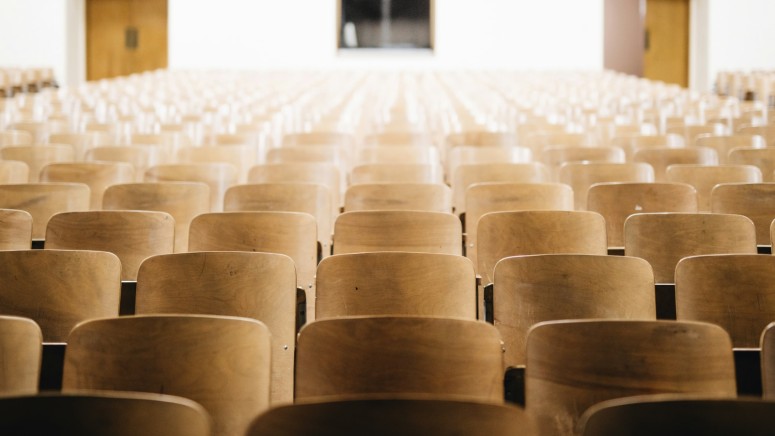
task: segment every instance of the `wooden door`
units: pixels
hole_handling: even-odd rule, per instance
[[[87,24],[86,38],[87,58],[87,80],[97,80],[167,67],[167,0],[87,0],[86,8]]]
[[[647,0],[645,24],[646,34],[646,46],[643,69],[645,78],[654,80],[658,80],[687,87],[689,74],[689,32],[690,0]]]

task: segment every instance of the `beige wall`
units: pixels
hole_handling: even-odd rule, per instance
[[[641,12],[641,0],[605,0],[604,9],[604,68],[638,76],[642,76],[643,72],[644,39],[644,27]]]

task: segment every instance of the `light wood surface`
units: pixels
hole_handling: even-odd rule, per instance
[[[775,321],[766,326],[762,333],[760,341],[761,355],[762,386],[763,392],[763,397],[768,400],[775,399]]]
[[[459,166],[452,179],[453,199],[453,205],[455,213],[460,214],[466,211],[465,198],[465,192],[468,187],[476,183],[492,182],[535,183],[549,182],[549,174],[547,169],[542,163],[522,163],[510,164],[498,163],[496,164],[468,164]]]
[[[112,129],[108,131],[92,131],[89,129],[90,125],[88,123],[86,126],[87,131],[79,133],[67,132],[49,134],[49,143],[56,144],[66,144],[72,146],[75,153],[76,160],[80,160],[84,156],[87,151],[96,147],[109,146],[114,146],[117,142],[117,132]]]
[[[90,187],[90,210],[101,210],[104,191],[111,185],[123,183],[130,183],[134,181],[134,170],[131,165],[125,163],[109,162],[80,162],[78,163],[55,163],[47,165],[41,170],[40,178],[41,182],[58,182],[83,183]]]
[[[520,255],[573,253],[607,255],[607,244],[604,218],[597,213],[581,211],[512,211],[487,213],[480,218],[477,231],[478,235],[477,258],[477,272],[482,278],[484,284],[493,283],[493,271],[498,261],[506,257]]]
[[[382,146],[403,146],[407,145],[420,146],[430,146],[434,144],[433,136],[429,133],[404,131],[397,131],[393,132],[388,131],[366,135],[361,142],[365,145]]]
[[[731,340],[722,328],[711,324],[668,321],[641,321],[592,320],[588,321],[560,321],[541,323],[529,331],[527,345],[526,396],[526,411],[535,418],[541,435],[578,435],[578,418],[589,407],[601,401],[629,396],[657,393],[686,393],[736,397],[735,373]]]
[[[7,161],[0,161],[0,184],[14,184],[27,183],[29,179],[29,167],[25,162],[5,160]]]
[[[750,165],[706,165],[676,164],[668,167],[666,171],[667,180],[671,182],[688,183],[696,188],[698,195],[698,208],[700,212],[707,212],[711,210],[711,191],[716,185],[724,183],[762,183],[762,173],[757,167]]]
[[[522,409],[512,406],[436,398],[391,398],[387,399],[357,399],[301,404],[276,408],[260,416],[251,426],[247,436],[267,436],[281,434],[287,436],[331,436],[353,434],[366,434],[374,436],[403,435],[449,435],[494,436],[518,435],[530,436],[535,434],[532,422]]]
[[[12,209],[0,209],[0,250],[19,250],[30,249],[32,240],[33,217],[27,211]]]
[[[352,134],[344,132],[320,131],[313,131],[302,133],[292,133],[284,135],[282,141],[283,146],[319,145],[336,145],[346,147],[355,145],[355,139]]]
[[[722,326],[730,335],[735,348],[758,348],[761,334],[768,323],[775,319],[775,256],[748,255],[716,255],[696,256],[684,258],[677,264],[675,276],[676,315],[678,320],[699,321],[712,323]]]
[[[207,412],[198,404],[190,400],[169,395],[121,392],[91,391],[78,393],[46,393],[36,396],[26,396],[0,399],[0,432],[5,434],[28,435],[58,434],[62,435],[99,436],[108,434],[116,436],[131,436],[141,434],[147,436],[209,436],[211,424]]]
[[[156,316],[137,316],[89,321],[78,325],[69,336],[63,376],[63,393],[87,389],[163,393],[188,398],[202,405],[213,418],[213,435],[243,435],[252,419],[269,407],[271,338],[269,331],[265,325],[257,321],[245,318],[193,315],[160,315]]]
[[[729,163],[736,164],[744,164],[750,162],[736,162],[730,159],[730,152],[736,148],[754,148],[761,149],[767,146],[763,137],[758,135],[739,134],[727,135],[717,135],[708,134],[701,135],[695,139],[695,145],[700,146],[714,148],[717,152],[719,164],[725,164]]]
[[[222,163],[191,163],[187,164],[169,164],[154,166],[145,173],[145,182],[201,182],[207,184],[210,189],[210,211],[215,212],[223,211],[223,199],[227,188],[238,183],[238,173],[236,167],[230,164]]]
[[[355,211],[382,210],[413,210],[448,213],[452,212],[451,198],[452,194],[450,188],[443,184],[417,183],[377,183],[373,184],[360,184],[351,186],[345,191],[344,210],[348,212]]]
[[[551,147],[583,147],[592,145],[590,141],[590,137],[586,134],[582,133],[570,133],[563,131],[552,132],[548,131],[538,131],[521,136],[524,138],[522,145],[527,146],[534,150],[538,154],[542,150]]]
[[[531,149],[524,147],[478,146],[472,145],[460,145],[452,148],[448,153],[447,158],[446,170],[448,176],[453,175],[459,166],[465,164],[520,163],[531,162],[533,154]]]
[[[121,259],[121,280],[135,280],[141,263],[147,258],[154,255],[172,253],[174,249],[174,219],[166,212],[130,210],[119,211],[94,211],[61,213],[52,217],[48,224],[46,234],[46,249],[93,250],[112,252]]]
[[[676,265],[683,257],[708,254],[756,254],[756,237],[753,222],[744,216],[728,214],[658,213],[640,213],[632,215],[624,222],[624,239],[625,255],[644,258],[652,265],[656,283],[674,283]]]
[[[91,251],[47,250],[27,250],[23,251],[0,251],[0,313],[31,318],[40,326],[45,342],[65,342],[71,329],[79,322],[94,318],[118,316],[119,306],[121,265],[119,259],[111,253]]]
[[[122,162],[132,165],[135,170],[135,182],[142,182],[146,171],[151,167],[161,163],[161,152],[157,147],[145,145],[127,145],[125,146],[106,146],[96,147],[86,151],[84,160],[89,161],[99,161]]]
[[[508,147],[517,145],[518,141],[517,135],[512,132],[469,131],[457,133],[453,133],[446,136],[445,143],[447,148],[466,145],[475,146],[499,146]]]
[[[589,188],[596,183],[617,182],[654,182],[654,171],[650,165],[643,163],[588,163],[571,162],[562,165],[559,171],[559,182],[569,185],[574,191],[574,205],[576,210],[587,210],[587,197]]]
[[[402,252],[377,252],[335,255],[323,260],[318,267],[316,280],[317,286],[316,319],[360,315],[394,315],[439,316],[476,319],[476,279],[472,262],[461,256],[442,254]]]
[[[716,185],[711,192],[711,212],[718,213],[739,214],[747,217],[753,221],[756,228],[756,237],[758,245],[771,245],[769,232],[770,226],[775,217],[775,183],[734,183]]]
[[[198,252],[155,256],[144,261],[138,272],[136,314],[173,313],[206,314],[247,317],[258,320],[266,324],[272,335],[272,404],[293,402],[293,377],[295,341],[296,287],[296,272],[293,260],[285,255],[269,253],[225,252]]]
[[[34,394],[38,393],[38,384],[40,373],[43,337],[40,329],[36,323],[30,319],[12,316],[0,316],[0,353],[3,357],[3,364],[0,368],[0,396]],[[5,422],[8,417],[0,418],[0,422]],[[1,405],[0,410],[6,410]]]
[[[320,184],[327,187],[330,190],[332,207],[337,211],[342,204],[342,195],[343,181],[340,169],[337,165],[329,163],[278,163],[272,164],[257,165],[251,168],[248,177],[248,183],[262,183],[295,182]]]
[[[728,133],[726,126],[720,123],[709,122],[709,123],[702,125],[692,125],[684,123],[683,120],[677,124],[673,125],[672,126],[669,120],[665,129],[667,134],[677,134],[683,136],[685,141],[685,144],[690,147],[695,145],[696,139],[705,135],[724,135]]]
[[[414,394],[453,395],[471,400],[503,403],[502,352],[499,335],[493,326],[477,321],[446,318],[412,317],[352,317],[317,321],[307,325],[301,330],[297,345],[296,400],[320,400],[345,395],[380,394]]]
[[[529,329],[538,322],[566,319],[619,319],[654,320],[656,316],[653,273],[649,264],[643,259],[619,256],[573,254],[551,254],[547,255],[518,256],[506,258],[497,263],[494,274],[493,301],[493,315],[494,323],[505,343],[504,363],[507,367],[525,364],[525,347]]]
[[[594,162],[625,163],[625,154],[622,148],[616,147],[547,147],[540,152],[541,160],[550,170],[554,180],[559,180],[559,169],[564,163],[575,162]]]
[[[413,145],[402,146],[396,145],[388,147],[365,147],[357,149],[353,161],[356,164],[376,164],[381,163],[404,164],[426,164],[431,165],[440,163],[440,159],[438,151],[434,146],[411,146]]]
[[[24,130],[7,129],[0,131],[0,147],[30,145],[33,143],[33,137],[31,133]]]
[[[186,252],[188,247],[188,236],[190,223],[197,215],[210,212],[210,203],[209,188],[205,183],[197,182],[151,182],[147,183],[133,183],[114,185],[106,189],[103,198],[103,210],[139,210],[165,212],[171,215],[174,220],[175,241],[174,252]]]
[[[32,217],[32,239],[44,239],[47,224],[50,218],[57,213],[75,211],[88,211],[90,204],[90,191],[88,185],[77,183],[38,183],[34,184],[25,183],[21,184],[0,184],[0,207],[27,211]]]
[[[453,214],[419,211],[359,211],[345,213],[339,216],[334,225],[334,239],[333,254],[344,254],[362,252],[387,251],[405,251],[462,255],[462,232],[460,222]]]
[[[257,158],[256,147],[249,145],[219,145],[215,146],[187,147],[180,148],[177,152],[177,161],[180,163],[224,163],[233,165],[237,169],[239,182],[245,182],[250,168],[256,164]]]
[[[775,147],[760,148],[742,147],[732,149],[729,153],[728,160],[730,164],[737,165],[753,165],[761,170],[764,182],[775,182]]]
[[[619,248],[624,246],[624,221],[631,215],[637,213],[664,212],[677,212],[698,213],[696,191],[691,185],[679,183],[615,183],[595,184],[589,188],[587,202],[587,209],[600,214],[605,218],[609,247]]]
[[[694,147],[677,148],[671,147],[656,147],[639,150],[634,154],[633,161],[646,163],[652,166],[654,170],[654,180],[657,182],[663,182],[667,181],[666,171],[668,166],[676,164],[718,165],[718,154],[714,149],[707,147],[692,146]]]
[[[341,147],[332,145],[320,145],[316,146],[286,146],[270,149],[266,152],[265,159],[266,164],[283,163],[287,164],[300,163],[325,163],[334,164],[342,170],[345,170],[348,166],[348,157],[345,149]]]
[[[655,135],[635,134],[631,134],[619,136],[614,136],[611,140],[609,145],[622,148],[625,152],[627,161],[631,161],[635,153],[640,150],[648,148],[675,147],[684,147],[686,144],[683,135],[674,134]]]
[[[374,183],[443,183],[443,171],[441,165],[409,164],[366,164],[355,166],[352,170],[350,176],[351,185]]]
[[[71,162],[75,160],[75,154],[72,146],[68,145],[30,145],[28,146],[23,146],[5,147],[0,150],[0,158],[7,160],[11,160],[24,162],[28,165],[29,171],[29,182],[34,183],[39,181],[41,168],[51,163],[62,162]]]

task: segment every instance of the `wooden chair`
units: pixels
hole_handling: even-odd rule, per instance
[[[29,168],[26,163],[19,161],[9,161],[0,161],[0,185],[5,184],[14,184],[27,183],[29,179]]]
[[[443,183],[443,171],[440,165],[410,164],[366,164],[355,166],[352,170],[350,176],[350,181],[351,185],[361,184],[378,183]]]
[[[334,236],[333,255],[342,254],[381,251],[403,251],[462,255],[462,232],[459,220],[454,215],[445,213],[420,211],[358,211],[344,213],[338,217],[334,225]]]
[[[556,133],[544,132],[538,132],[525,135],[523,145],[528,147],[538,154],[544,149],[552,147],[583,147],[592,145],[590,136],[584,133],[576,133],[560,132]]]
[[[697,138],[703,135],[725,135],[729,133],[724,125],[720,123],[709,123],[702,125],[682,125],[666,126],[666,133],[671,134],[677,134],[683,136],[686,144],[690,146],[694,144]]]
[[[533,154],[531,149],[524,147],[483,146],[465,145],[460,145],[453,148],[448,152],[446,170],[448,176],[454,174],[458,167],[465,164],[484,164],[507,163],[524,163],[531,162]]]
[[[766,142],[768,147],[775,146],[775,127],[773,127],[775,124],[771,123],[765,126],[760,126],[744,125],[739,127],[736,133],[738,134],[751,135],[757,135],[762,137]]]
[[[434,144],[434,139],[431,133],[407,131],[386,131],[367,135],[363,138],[362,143],[369,146],[403,146],[407,145],[420,146],[430,146]]]
[[[678,262],[675,275],[676,291],[676,313],[679,320],[702,321],[720,325],[730,334],[734,348],[755,348],[759,346],[761,332],[775,317],[775,258],[771,256],[736,254],[728,255],[711,255],[687,257]]]
[[[355,139],[352,134],[346,132],[324,131],[312,131],[314,132],[290,133],[283,136],[282,141],[283,146],[318,145],[337,145],[345,147],[351,147],[355,145]]]
[[[195,217],[201,214],[210,212],[210,199],[209,188],[206,184],[199,182],[157,182],[153,183],[133,183],[114,185],[106,189],[103,199],[103,210],[139,210],[165,212],[171,215],[174,220],[174,230],[175,234],[174,247],[174,252],[186,252],[188,247],[188,235],[190,223]]]
[[[198,215],[192,222],[189,231],[189,251],[254,251],[283,254],[290,257],[295,262],[297,277],[297,286],[306,291],[308,321],[314,319],[315,287],[315,274],[318,260],[316,226],[314,217],[306,213],[288,212],[224,212]]]
[[[674,283],[676,265],[683,257],[708,254],[756,254],[756,236],[753,222],[744,216],[727,214],[659,213],[637,213],[626,219],[624,226],[624,239],[625,255],[644,258],[652,265],[656,283]]]
[[[82,211],[89,210],[90,200],[90,191],[88,186],[80,183],[38,183],[34,184],[25,183],[21,184],[0,184],[0,208],[24,210],[32,216],[32,239],[41,240],[45,238],[46,227],[51,216],[59,212]]]
[[[431,146],[422,147],[409,145],[405,146],[399,146],[382,147],[375,146],[358,148],[355,152],[355,155],[353,160],[354,164],[377,164],[381,163],[396,164],[422,164],[431,165],[440,163],[440,159],[438,151],[435,147]]]
[[[714,165],[719,164],[717,152],[713,148],[695,146],[693,147],[678,148],[664,147],[656,147],[643,149],[636,152],[633,157],[633,162],[642,162],[651,165],[654,170],[654,180],[657,182],[665,182],[667,179],[666,170],[670,165],[679,164]]]
[[[30,319],[13,316],[0,316],[0,353],[3,357],[3,364],[0,368],[0,396],[33,394],[37,393],[40,373],[43,337],[40,329],[36,323]],[[0,421],[7,422],[1,416]],[[1,405],[0,410],[5,410]]]
[[[32,145],[33,141],[33,138],[31,133],[24,130],[0,130],[0,147]]]
[[[272,404],[293,402],[293,377],[296,323],[296,272],[293,260],[285,255],[269,253],[225,252],[198,252],[155,256],[144,261],[138,272],[136,314],[176,313],[221,315],[253,318],[266,324],[272,335]]]
[[[30,145],[28,146],[23,146],[5,147],[0,149],[0,158],[7,160],[21,161],[27,164],[29,169],[29,182],[33,183],[39,181],[41,168],[51,163],[64,162],[71,162],[75,160],[73,148],[68,145]]]
[[[763,181],[768,182],[775,182],[775,148],[771,147],[763,148],[752,148],[748,147],[744,148],[733,148],[729,153],[728,158],[729,164],[736,165],[753,165],[759,168],[762,173]]]
[[[238,173],[236,167],[230,164],[222,163],[190,163],[188,164],[176,164],[158,165],[150,168],[145,175],[145,182],[201,182],[209,185],[210,199],[210,211],[215,212],[222,211],[225,192],[229,187],[238,183]]]
[[[686,393],[734,398],[736,394],[734,363],[730,338],[723,329],[712,324],[674,321],[575,320],[540,323],[531,329],[527,340],[526,411],[534,417],[540,434],[545,435],[565,435],[578,434],[577,427],[580,416],[589,407],[604,400],[653,393]]]
[[[630,161],[637,151],[645,148],[662,147],[684,147],[686,143],[683,136],[676,134],[654,135],[631,134],[631,135],[616,136],[611,139],[609,145],[621,148],[625,151],[626,161]]]
[[[471,260],[456,255],[404,252],[374,252],[336,255],[325,259],[318,266],[316,280],[316,319],[361,315],[392,315],[437,316],[476,319],[476,278]]]
[[[198,404],[193,401],[176,396],[143,393],[93,391],[89,392],[60,394],[51,392],[34,396],[23,396],[0,398],[0,430],[3,434],[30,435],[58,434],[63,435],[99,436],[108,434],[116,436],[131,436],[140,434],[148,436],[210,436],[210,421],[207,412]]]
[[[447,318],[413,317],[375,317],[328,318],[307,325],[300,331],[297,346],[295,397],[297,401],[322,400],[345,396],[372,394],[401,394],[454,395],[461,399],[503,403],[502,352],[499,335],[493,326],[478,321]]]
[[[373,184],[360,184],[351,186],[345,191],[344,208],[345,212],[358,211],[381,210],[413,210],[448,213],[452,212],[451,198],[452,194],[450,188],[443,184],[415,183],[377,183]]]
[[[710,436],[723,436],[733,434],[764,436],[772,433],[770,418],[775,411],[775,403],[753,398],[724,399],[684,394],[658,394],[631,397],[604,401],[593,406],[585,412],[581,419],[580,426],[583,430],[583,436],[595,436],[614,435],[627,436],[650,435],[681,436],[690,434]]]
[[[469,164],[459,166],[452,179],[453,199],[453,206],[455,213],[460,214],[466,211],[465,198],[465,192],[468,187],[476,183],[493,182],[532,183],[541,183],[550,181],[547,168],[542,163],[519,163],[517,164]]]
[[[76,163],[55,163],[47,165],[41,170],[40,178],[41,182],[58,182],[81,183],[86,184],[90,190],[90,210],[101,210],[104,191],[111,185],[125,183],[131,183],[134,179],[134,170],[131,165],[125,163],[109,162],[80,162]]]
[[[711,192],[711,212],[744,215],[753,221],[756,228],[757,245],[771,245],[769,231],[770,225],[775,217],[775,183],[733,183],[716,185]]]
[[[624,222],[631,215],[637,213],[670,212],[698,213],[696,190],[691,185],[679,183],[640,183],[636,182],[624,183],[614,183],[594,184],[588,189],[587,210],[601,214],[605,219],[609,247],[618,249],[624,247]]]
[[[723,183],[762,183],[762,173],[757,167],[750,165],[704,165],[676,164],[668,167],[666,171],[667,180],[671,182],[688,183],[696,188],[698,196],[698,208],[700,212],[709,212],[711,208],[710,198],[712,189],[717,185]]]
[[[214,435],[243,435],[254,417],[269,407],[271,336],[265,325],[257,321],[245,318],[195,315],[156,315],[94,320],[79,324],[69,336],[63,376],[63,392],[87,390],[105,390],[162,393],[188,398],[202,405],[212,415]]]
[[[334,211],[338,211],[342,204],[342,189],[344,185],[340,169],[337,165],[329,163],[279,163],[272,164],[257,165],[251,168],[248,177],[248,183],[254,184],[259,183],[283,183],[287,182],[302,183],[313,183],[323,185],[329,189],[331,196],[331,204]]]
[[[477,245],[474,252],[467,250],[467,257],[471,257],[473,252],[476,257],[477,273],[481,276],[483,284],[493,283],[493,271],[498,261],[504,258],[517,255],[570,253],[607,255],[607,243],[605,231],[605,219],[595,212],[571,211],[512,211],[487,213],[479,219],[477,233]]]
[[[520,409],[513,406],[462,401],[457,399],[401,398],[392,397],[383,399],[355,399],[299,404],[275,408],[259,416],[248,431],[247,436],[267,436],[281,434],[287,436],[330,436],[350,434],[366,434],[374,436],[403,435],[452,435],[463,434],[473,436],[533,435],[534,431],[531,419]]]
[[[736,148],[763,148],[767,145],[763,137],[756,135],[735,134],[731,135],[708,135],[699,135],[695,140],[694,145],[704,147],[714,148],[717,152],[719,164],[738,163],[743,163],[729,160],[730,151]]]
[[[561,165],[559,181],[572,187],[574,194],[574,204],[576,210],[587,210],[587,197],[589,188],[596,183],[617,182],[638,182],[643,183],[654,182],[654,170],[649,164],[643,163],[584,163],[572,162]]]
[[[313,163],[334,164],[342,171],[346,171],[349,166],[349,157],[347,151],[341,147],[330,145],[320,145],[316,146],[284,146],[267,150],[264,161],[268,164],[276,164]]]
[[[492,306],[492,319],[504,342],[504,362],[506,367],[524,365],[527,335],[530,328],[539,322],[566,319],[619,319],[656,320],[656,313],[653,272],[649,264],[643,259],[619,256],[575,254],[549,254],[509,257],[502,259],[496,264],[494,272]]]
[[[247,179],[247,175],[250,168],[256,164],[257,158],[256,148],[248,145],[221,145],[217,146],[183,147],[177,151],[177,158],[178,163],[202,163],[204,164],[217,163],[232,164],[237,170],[238,176],[238,181],[244,183]]]
[[[118,316],[119,308],[121,263],[118,258],[110,253],[90,251],[41,250],[26,250],[22,251],[0,251],[0,313],[30,318],[40,326],[45,342],[65,342],[69,332],[77,323],[87,319]]]
[[[10,209],[0,209],[0,250],[23,250],[31,248],[32,239],[33,217],[27,212],[22,210]]]
[[[75,159],[79,161],[87,151],[97,147],[114,145],[118,143],[116,132],[92,131],[88,131],[77,133],[71,132],[53,133],[49,135],[49,143],[54,144],[66,144],[72,146],[75,154]]]
[[[548,147],[541,151],[541,157],[540,161],[546,165],[550,170],[553,180],[559,180],[559,169],[563,164],[571,162],[594,162],[625,163],[625,155],[623,150],[618,147]]]
[[[768,400],[775,398],[775,322],[771,322],[763,331],[760,339],[762,383],[763,397]]]
[[[115,254],[121,261],[121,280],[134,281],[141,263],[147,258],[154,255],[172,253],[174,249],[174,219],[166,212],[130,210],[118,211],[92,211],[59,213],[49,220],[46,233],[46,249],[87,250],[107,251]]]
[[[444,141],[447,148],[462,146],[496,146],[507,147],[516,146],[519,139],[515,132],[502,132],[480,131],[469,130],[457,133],[451,133],[446,136]]]
[[[135,170],[135,182],[142,182],[146,172],[149,168],[162,163],[162,157],[159,148],[142,145],[127,145],[125,146],[103,146],[90,149],[86,151],[84,161],[97,161],[120,162],[131,164]]]

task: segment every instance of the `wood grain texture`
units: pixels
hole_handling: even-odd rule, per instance
[[[230,164],[237,168],[239,181],[243,182],[247,180],[247,175],[250,168],[255,165],[258,157],[256,151],[256,147],[248,145],[218,145],[216,146],[184,147],[177,150],[177,158],[179,163],[212,163],[217,162]]]
[[[718,154],[714,149],[707,147],[694,146],[685,148],[663,147],[656,147],[643,149],[636,152],[633,158],[633,162],[640,162],[650,164],[654,170],[656,182],[663,182],[667,181],[666,171],[668,166],[676,164],[718,165]]]
[[[559,169],[563,164],[571,162],[579,162],[583,161],[590,162],[625,163],[625,154],[623,149],[619,147],[566,147],[548,147],[542,150],[540,154],[540,159],[550,170],[554,180],[559,180]]]
[[[275,164],[269,164],[257,165],[251,168],[248,175],[248,183],[265,183],[288,182],[317,183],[325,186],[330,190],[331,196],[331,203],[334,210],[338,210],[342,203],[342,194],[343,180],[340,169],[337,165],[329,163],[277,163]]]
[[[298,404],[273,409],[259,417],[251,426],[247,436],[265,436],[281,434],[287,436],[329,436],[355,434],[366,434],[375,436],[402,435],[418,436],[431,434],[437,435],[503,436],[516,434],[528,436],[536,434],[531,420],[523,410],[513,406],[481,403],[439,398],[391,398],[387,399],[362,399],[340,400],[306,404]]]
[[[706,165],[676,164],[668,167],[666,171],[667,180],[671,182],[688,183],[696,188],[698,195],[698,208],[700,212],[709,212],[711,208],[711,191],[716,185],[724,183],[762,183],[762,173],[758,168],[752,165]]]
[[[14,161],[7,160],[3,161],[0,161],[0,184],[16,184],[27,183],[29,179],[29,168],[26,163],[19,161]]]
[[[690,9],[689,0],[648,0],[645,5],[645,27],[648,34],[648,45],[643,57],[643,76],[648,79],[661,81],[686,87],[689,85],[689,67]]]
[[[688,393],[732,397],[736,397],[734,365],[731,340],[723,329],[712,324],[668,321],[574,320],[540,323],[529,331],[527,345],[526,398],[526,411],[535,418],[541,435],[578,435],[578,419],[587,408],[601,401],[628,396],[659,393]]]
[[[476,183],[491,182],[536,183],[549,182],[550,177],[547,169],[542,163],[518,163],[510,164],[506,163],[486,164],[468,164],[459,166],[453,176],[451,185],[453,190],[453,206],[456,214],[460,214],[466,211],[465,198],[465,192],[468,187]]]
[[[379,183],[377,184],[364,184],[354,185],[348,188],[345,193],[344,210],[348,212],[353,211],[376,210],[413,210],[448,213],[452,213],[451,196],[451,191],[449,187],[443,184],[415,183]]]
[[[159,315],[126,317],[85,322],[76,327],[68,338],[68,348],[65,357],[63,380],[63,393],[87,389],[163,393],[188,398],[202,405],[213,418],[213,435],[243,435],[254,416],[269,408],[271,338],[268,328],[260,322],[245,318],[193,315]]]
[[[451,214],[420,211],[360,211],[345,213],[339,216],[334,225],[334,255],[362,252],[387,251],[403,251],[462,255],[462,232],[459,219]]]
[[[551,254],[509,257],[502,260],[495,266],[493,296],[494,323],[505,343],[504,363],[507,367],[525,364],[525,347],[529,329],[538,322],[566,319],[629,319],[652,320],[656,319],[653,273],[649,264],[643,259],[619,256],[573,254]]]
[[[317,321],[303,327],[298,338],[295,394],[297,400],[318,400],[345,395],[378,394],[418,394],[453,395],[471,400],[501,403],[503,398],[501,342],[497,332],[491,325],[477,321],[445,318],[413,317],[353,317]]]
[[[739,255],[712,255],[688,257],[681,260],[676,267],[676,312],[678,320],[699,321],[713,323],[721,326],[730,334],[734,346],[740,348],[758,348],[761,334],[768,323],[775,319],[775,257],[752,254]]]
[[[90,187],[90,210],[102,210],[102,200],[105,189],[113,184],[128,183],[134,181],[134,169],[128,163],[106,162],[82,162],[72,163],[53,163],[42,168],[40,175],[40,182],[58,182],[83,183]]]
[[[79,183],[40,183],[32,184],[25,183],[21,184],[0,184],[0,207],[12,209],[24,210],[32,216],[32,239],[44,239],[47,224],[51,217],[59,212],[82,211],[89,211],[90,201],[90,191],[87,185]]]
[[[188,236],[190,223],[198,215],[210,212],[210,205],[209,188],[205,183],[197,182],[151,182],[147,183],[134,183],[114,185],[105,190],[103,201],[103,210],[139,210],[165,212],[171,215],[174,220],[175,241],[174,252],[186,252],[188,247]]]
[[[174,240],[175,222],[171,215],[164,212],[131,210],[120,211],[94,211],[61,213],[52,217],[48,223],[46,235],[46,248],[57,249],[107,251],[115,254],[121,261],[122,270],[121,275],[122,280],[135,280],[141,263],[149,256],[172,253],[174,249]]]
[[[611,182],[596,184],[588,188],[587,209],[600,214],[605,218],[608,241],[608,247],[624,247],[624,222],[631,215],[637,213],[668,212],[676,212],[697,213],[697,192],[691,185],[679,183],[668,183]]]
[[[746,164],[750,162],[735,162],[730,155],[731,151],[737,148],[751,148],[762,149],[767,146],[764,138],[758,135],[743,134],[719,135],[706,134],[698,136],[695,140],[695,145],[712,148],[717,151],[720,164]]]
[[[728,163],[735,165],[752,165],[757,167],[762,172],[763,182],[775,182],[775,148],[762,148],[740,147],[730,150],[728,158]]]
[[[533,159],[533,154],[532,150],[526,147],[479,146],[471,145],[458,145],[449,150],[446,157],[446,168],[447,176],[453,175],[459,166],[465,164],[476,164],[509,163],[531,162]]]
[[[269,253],[225,252],[197,252],[155,256],[142,263],[138,274],[136,308],[136,314],[170,313],[209,314],[253,318],[266,324],[272,335],[272,404],[293,402],[293,384],[295,344],[296,272],[293,260],[285,255]]]
[[[365,164],[356,166],[352,170],[350,176],[351,185],[374,183],[443,183],[443,171],[441,165],[411,164]]]
[[[45,342],[64,342],[71,329],[78,323],[87,319],[118,316],[119,305],[121,265],[119,259],[111,253],[91,251],[43,250],[27,250],[23,251],[0,251],[0,313],[30,318],[40,326]]]
[[[144,145],[128,145],[124,146],[104,146],[92,148],[86,151],[84,161],[99,161],[122,162],[132,165],[135,171],[135,177],[134,181],[141,182],[144,178],[145,173],[150,167],[160,164],[161,156],[161,152],[157,147]]]
[[[559,182],[569,185],[574,191],[574,206],[576,210],[587,210],[587,197],[589,188],[596,183],[615,182],[654,182],[654,170],[649,164],[641,163],[593,163],[571,162],[562,165],[559,171]]]
[[[211,424],[207,412],[197,403],[180,397],[143,393],[91,391],[79,393],[46,393],[35,396],[16,397],[0,399],[0,432],[7,434],[27,435],[36,434],[66,434],[86,436],[97,436],[109,434],[116,436],[129,436],[141,434],[147,436],[209,436]]]
[[[40,172],[43,167],[51,163],[62,162],[71,162],[75,160],[75,154],[72,146],[68,145],[50,145],[38,145],[5,147],[0,150],[0,158],[7,160],[11,160],[24,162],[28,165],[29,171],[29,182],[34,183],[39,181]]]
[[[753,221],[756,229],[756,239],[758,245],[771,245],[769,232],[770,226],[775,217],[775,183],[733,183],[731,184],[719,184],[712,189],[710,198],[711,212],[744,215]]]
[[[744,216],[727,214],[657,213],[632,214],[624,223],[624,239],[625,255],[644,258],[652,265],[656,283],[674,283],[676,265],[683,257],[708,254],[756,254],[756,237],[753,222]]]
[[[493,283],[493,271],[498,261],[506,257],[520,255],[573,253],[607,255],[607,244],[604,218],[597,213],[582,211],[509,211],[487,213],[480,218],[478,226],[477,266],[477,272],[482,278],[484,284]]]
[[[441,254],[398,252],[380,252],[335,255],[323,260],[318,267],[316,281],[316,319],[360,315],[394,315],[439,316],[476,319],[476,279],[472,262],[460,256]]]
[[[145,173],[145,182],[201,182],[207,184],[210,189],[210,211],[215,212],[223,211],[223,198],[226,190],[231,186],[238,183],[238,171],[233,165],[225,163],[191,163],[187,164],[165,164],[152,167]]]
[[[0,395],[4,396],[34,394],[38,393],[38,383],[40,372],[43,336],[40,329],[36,323],[30,319],[12,316],[0,316],[0,356],[2,356],[2,366],[0,366]]]
[[[32,217],[27,211],[12,209],[0,209],[0,250],[22,250],[31,248],[33,221]]]
[[[627,135],[614,136],[611,140],[609,145],[622,148],[625,152],[627,161],[631,161],[635,153],[642,149],[660,147],[683,147],[686,145],[684,137],[678,134],[666,134],[662,135],[642,134],[625,134]]]

